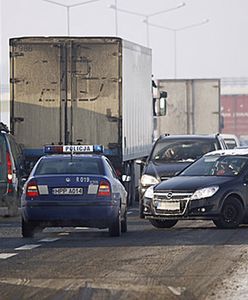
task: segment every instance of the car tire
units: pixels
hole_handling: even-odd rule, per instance
[[[221,213],[220,218],[216,220],[213,220],[213,222],[217,228],[226,229],[233,229],[238,227],[241,222],[243,218],[244,212],[243,213],[244,210],[240,201],[235,197],[228,197],[224,202]]]
[[[109,235],[113,237],[119,237],[121,234],[121,213],[119,208],[118,213],[118,214],[114,221],[109,228]]]
[[[30,222],[26,222],[23,218],[22,221],[22,236],[25,238],[33,237],[34,235],[35,226]]]
[[[121,222],[121,232],[123,233],[127,232],[127,211],[125,211],[123,220]]]
[[[152,225],[157,228],[170,228],[174,226],[179,221],[177,220],[161,220],[151,219],[149,220]]]

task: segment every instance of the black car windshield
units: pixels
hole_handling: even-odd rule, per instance
[[[163,140],[157,143],[152,153],[151,160],[159,160],[173,162],[182,162],[187,161],[192,162],[199,158],[208,152],[213,151],[218,149],[216,143],[216,141],[212,140],[180,140],[168,140],[167,141]]]
[[[45,159],[41,160],[36,170],[35,175],[58,174],[94,174],[98,175],[103,174],[103,170],[101,161],[99,159],[91,158],[72,158],[74,159],[66,158],[58,158],[54,159]]]
[[[247,165],[248,161],[248,157],[242,156],[236,156],[232,155],[228,156],[208,155],[201,158],[197,161],[184,170],[179,176],[238,176]]]

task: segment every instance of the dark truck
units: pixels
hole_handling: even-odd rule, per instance
[[[123,180],[129,195],[129,203],[133,203],[140,176],[140,167],[134,164],[136,159],[143,159],[148,156],[152,147],[153,135],[153,115],[151,82],[152,74],[152,64],[151,49],[115,37],[23,37],[10,39],[11,91],[11,130],[18,142],[23,145],[26,158],[26,162],[32,162],[42,155],[42,149],[45,144],[100,144],[104,146],[104,154],[109,157],[119,175]]]

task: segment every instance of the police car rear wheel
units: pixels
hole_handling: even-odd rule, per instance
[[[34,235],[35,226],[30,222],[26,222],[23,218],[22,220],[22,236],[26,238],[31,237],[35,236]]]
[[[110,236],[115,237],[122,235],[121,234],[121,213],[119,208],[118,213],[118,214],[116,218],[112,224],[109,228],[109,232]]]
[[[179,221],[175,220],[158,220],[152,219],[150,220],[149,220],[152,225],[157,228],[170,228],[174,226]]]
[[[217,220],[213,220],[213,221],[217,228],[228,229],[230,229],[237,228],[241,222],[243,217],[243,209],[242,205],[238,199],[234,197],[230,197],[225,200],[225,201],[223,205],[221,215],[219,219]]]

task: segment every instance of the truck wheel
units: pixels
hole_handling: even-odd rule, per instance
[[[118,214],[116,218],[109,228],[109,235],[113,237],[119,237],[121,234],[121,213],[119,208],[118,213]]]
[[[152,225],[157,228],[170,228],[174,226],[179,221],[177,220],[159,220],[151,219],[149,220]]]
[[[23,221],[25,220],[22,217],[22,235],[24,238],[33,237],[34,235],[35,226],[30,222]]]
[[[144,208],[143,201],[140,197],[139,202],[139,217],[142,219],[146,218],[145,217],[144,212]]]
[[[124,218],[121,222],[121,232],[123,233],[127,232],[127,213],[125,210],[124,217]]]
[[[218,220],[213,220],[213,222],[216,226],[218,228],[226,229],[230,229],[237,228],[241,222],[244,214],[244,210],[241,203],[240,202],[236,197],[231,196],[226,199],[223,205],[220,217]]]

